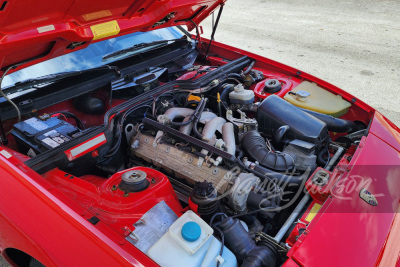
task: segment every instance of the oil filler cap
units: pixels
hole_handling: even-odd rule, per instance
[[[193,242],[199,239],[201,234],[201,230],[200,225],[195,222],[191,221],[184,224],[181,231],[181,236],[182,234],[183,239],[189,242]]]

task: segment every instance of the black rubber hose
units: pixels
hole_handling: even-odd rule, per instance
[[[203,105],[204,99],[201,99],[199,103],[194,112],[188,120],[183,122],[176,122],[170,121],[169,124],[173,126],[184,126],[192,122],[197,117],[202,105]],[[200,114],[201,116],[201,113]]]
[[[274,176],[266,176],[265,173],[257,171],[257,170],[247,167],[241,160],[244,154],[242,150],[238,147],[236,147],[236,150],[239,154],[236,159],[236,165],[238,166],[242,169],[250,173],[252,173],[262,179],[262,182],[264,182],[266,178],[267,180],[273,184],[275,192],[275,196],[271,201],[276,204],[279,205],[280,201],[279,190],[278,184],[272,179],[278,180],[278,183],[285,178],[285,175],[269,170],[270,174],[274,174]],[[272,189],[272,185],[268,187]],[[298,180],[300,180],[299,177]]]
[[[263,183],[267,178],[270,184],[263,188],[271,188],[271,190],[273,185],[275,190],[274,194],[274,198],[270,201],[276,204],[279,205],[280,201],[280,187],[277,185],[282,183],[280,181],[286,182],[285,181],[285,180],[287,176],[283,174],[277,173],[270,170],[268,170],[274,174],[274,176],[271,175],[269,176],[264,173],[257,170],[246,167],[242,161],[238,159],[236,163],[240,168],[250,173],[252,173],[262,179]],[[296,188],[298,184],[302,184],[300,183],[296,183]],[[295,178],[299,176],[293,176]],[[296,179],[300,180],[302,179],[298,178]]]
[[[82,130],[85,130],[85,127],[83,123],[75,114],[65,111],[60,111],[58,112],[54,112],[49,114],[50,116],[58,113],[65,115],[66,117],[73,118],[75,120],[78,127],[79,128]]]
[[[107,159],[115,155],[118,151],[121,145],[122,141],[123,126],[126,119],[133,111],[143,108],[149,108],[151,109],[152,107],[146,104],[141,104],[143,105],[135,106],[133,107],[126,111],[125,111],[123,115],[118,115],[116,116],[120,116],[116,121],[115,125],[113,138],[114,138],[112,147],[111,147],[103,157],[105,159]]]
[[[313,116],[326,123],[329,131],[341,133],[344,132],[349,132],[347,133],[353,132],[359,130],[359,128],[356,123],[353,122],[353,121],[336,118],[332,116],[309,110],[305,109],[300,109],[302,110]]]
[[[230,217],[223,219],[219,225],[219,228],[223,231],[225,238],[225,243],[228,248],[233,252],[239,261],[242,261],[250,251],[256,247],[256,245],[249,234],[244,228],[238,219],[234,219]]]
[[[271,247],[263,246],[257,246],[247,254],[247,255],[243,261],[241,267],[260,267],[269,266],[273,267],[276,265],[277,259],[277,253],[272,250]]]
[[[219,226],[223,233],[225,238],[225,243],[228,248],[233,252],[239,261],[239,262],[243,262],[243,266],[254,266],[258,267],[267,266],[275,266],[277,260],[276,255],[275,248],[271,248],[270,246],[257,246],[254,241],[251,237],[249,233],[245,230],[243,226],[238,219],[234,219],[231,217],[222,220]]]
[[[259,165],[255,165],[254,169],[249,168],[246,166],[244,164],[241,160],[243,156],[243,151],[241,151],[239,147],[235,150],[239,152],[238,158],[237,156],[236,164],[241,168],[246,171],[254,174],[260,178],[261,178],[263,182],[265,178],[271,180],[269,181],[278,182],[274,184],[281,185],[296,185],[296,187],[300,186],[303,182],[303,179],[307,179],[307,176],[300,175],[296,175],[284,174],[276,172],[267,168],[265,168]],[[276,200],[280,198],[278,196],[273,200],[271,200],[275,203],[279,203],[280,202]]]
[[[257,161],[262,165],[268,168],[278,171],[285,171],[293,169],[294,165],[294,159],[290,155],[276,151],[272,151],[267,148],[264,138],[256,131],[249,131],[243,135],[242,146],[253,159]]]
[[[243,73],[244,76],[250,73],[251,70],[255,64],[256,61],[252,61],[248,68]]]
[[[203,99],[205,100],[201,103],[201,105],[199,110],[197,115],[196,113],[196,116],[193,121],[193,131],[196,136],[201,139],[203,138],[203,136],[198,130],[197,125],[202,114],[205,108],[207,101],[207,99]]]
[[[318,153],[317,158],[317,163],[321,166],[325,168],[328,164],[330,160],[330,153],[328,147],[324,148],[326,149],[323,149]],[[325,156],[326,154],[326,158],[325,160]]]
[[[226,105],[224,106],[229,106],[229,93],[233,91],[235,85],[229,83],[225,83],[219,88],[221,88],[220,97],[221,101]]]
[[[229,78],[233,78],[238,80],[243,81],[243,77],[239,74],[235,73],[231,73],[226,76]]]

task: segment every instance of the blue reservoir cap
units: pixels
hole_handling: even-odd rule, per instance
[[[193,222],[191,221],[184,224],[181,231],[181,234],[184,240],[191,242],[198,240],[201,234],[201,229],[199,225],[195,222]]]

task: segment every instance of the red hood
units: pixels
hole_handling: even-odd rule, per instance
[[[226,0],[112,0],[59,0],[55,1],[41,0],[21,0],[11,1],[5,0],[0,2],[0,68],[2,72],[8,67],[17,63],[31,61],[26,66],[71,52],[71,47],[84,43],[84,44],[74,49],[82,49],[94,41],[109,38],[116,35],[122,35],[138,31],[145,31],[177,25],[185,25],[191,30],[193,26],[189,19],[198,24]]]

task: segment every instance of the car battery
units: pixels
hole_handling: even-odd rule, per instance
[[[64,143],[69,141],[79,133],[80,129],[72,125],[67,122],[56,117],[51,117],[46,120],[42,120],[38,118],[34,117],[16,124],[11,132],[14,137],[19,151],[31,157],[57,147]]]

